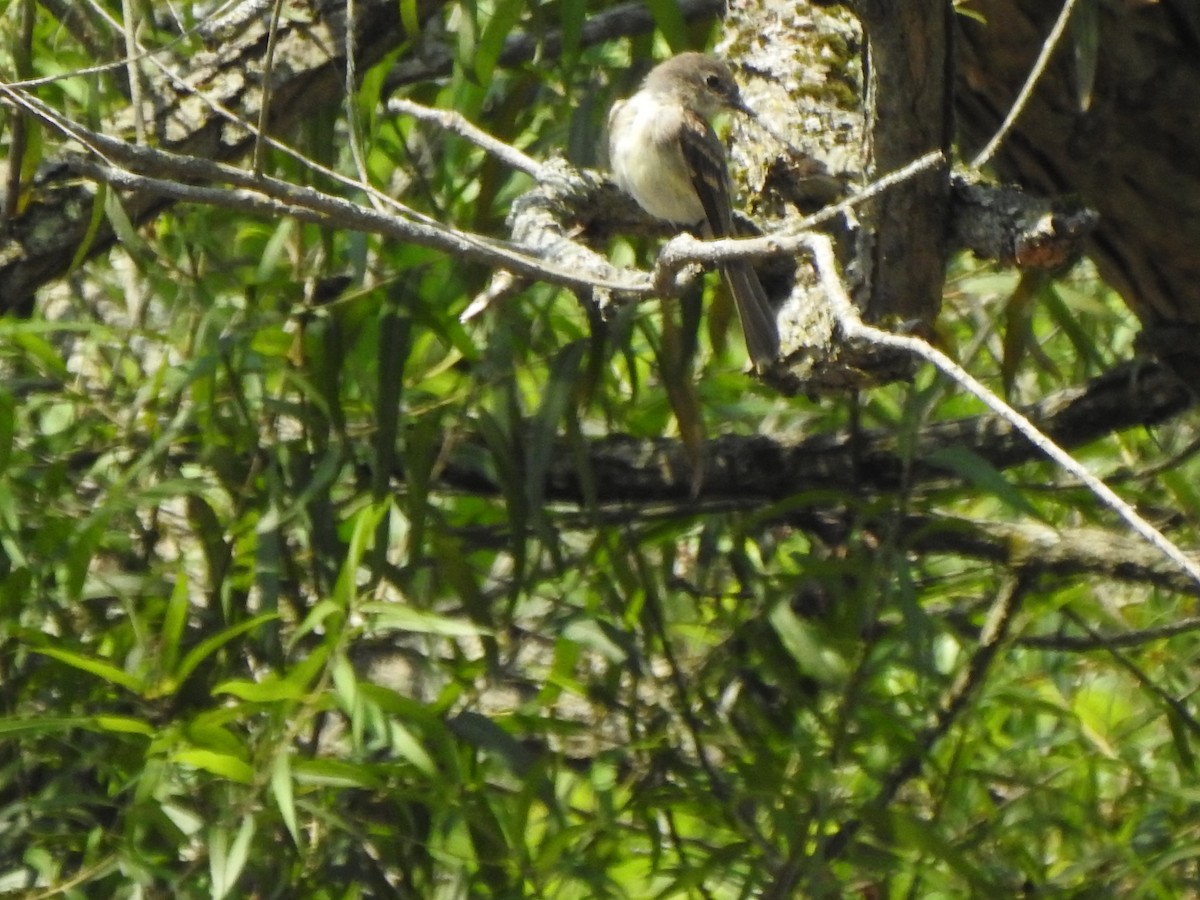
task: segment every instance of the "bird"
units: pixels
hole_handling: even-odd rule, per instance
[[[731,70],[724,62],[706,53],[685,51],[653,67],[635,94],[614,104],[608,118],[610,168],[617,185],[649,215],[713,238],[735,237],[731,183],[725,151],[710,122],[720,112],[730,110],[755,115],[743,101]],[[778,360],[780,345],[776,316],[754,269],[747,259],[724,262],[720,267],[735,302],[751,360],[759,371]]]

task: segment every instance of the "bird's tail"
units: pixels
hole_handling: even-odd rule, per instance
[[[732,294],[742,327],[750,357],[756,368],[762,368],[776,361],[781,350],[776,316],[758,277],[750,263],[744,260],[736,260],[723,265],[722,271]]]

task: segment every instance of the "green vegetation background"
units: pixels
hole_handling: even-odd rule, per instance
[[[361,235],[180,205],[45,292],[33,317],[0,321],[0,889],[34,897],[742,897],[766,895],[786,871],[802,896],[1179,896],[1197,887],[1200,838],[1190,702],[1198,657],[1195,634],[1078,651],[1035,644],[1033,636],[1153,628],[1192,613],[1192,600],[1145,586],[1045,576],[1028,585],[1012,634],[967,708],[926,754],[917,745],[947,687],[973,657],[984,612],[1012,577],[1009,564],[913,549],[914,534],[858,527],[909,514],[1122,530],[1096,500],[1041,463],[998,473],[964,452],[954,480],[885,494],[817,491],[776,503],[573,505],[545,500],[544,476],[559,438],[580,453],[595,435],[672,436],[676,427],[660,367],[663,310],[645,304],[598,324],[569,293],[532,285],[465,326],[457,318],[491,273],[458,259]],[[505,1],[447,5],[461,60],[448,80],[409,89],[409,98],[455,111],[538,158],[562,151],[591,166],[608,104],[630,90],[629,55],[704,43],[659,8],[659,35],[566,52],[560,61],[494,70],[495,51],[514,24],[577,33],[587,7],[572,0],[534,7]],[[1136,323],[1086,265],[1036,285],[964,258],[952,265],[940,339],[972,372],[1021,403],[1082,383],[1131,355]],[[893,431],[905,448],[927,423],[976,415],[980,407],[932,374],[854,398],[781,399],[746,376],[739,337],[699,326],[693,372],[708,433],[769,434],[787,440],[852,427]],[[381,112],[382,66],[366,73],[355,101],[367,168],[376,183],[449,225],[502,236],[509,202],[531,186],[463,140]],[[1183,421],[1098,442],[1080,454],[1191,547],[1198,503],[1191,426]],[[95,61],[46,15],[37,16],[30,71],[64,76],[38,93],[57,109],[92,123],[125,104],[112,75],[70,75]],[[351,174],[345,110],[318,109],[293,143],[308,157]],[[824,537],[791,524],[796,511],[835,509],[848,528]],[[878,803],[882,784],[916,752],[921,771],[889,803]],[[273,155],[268,167],[280,177],[341,191],[293,160]],[[0,69],[17,47],[15,2],[0,14]],[[863,827],[838,859],[822,860],[824,841],[852,820]],[[475,468],[492,486],[446,485],[448,461]],[[630,262],[651,248],[619,242],[612,256]],[[318,302],[322,283],[349,274],[350,285]],[[42,134],[26,164],[56,150]],[[144,45],[174,39],[145,26]]]

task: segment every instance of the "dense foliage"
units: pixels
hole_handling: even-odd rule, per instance
[[[782,398],[753,381],[727,313],[700,322],[675,308],[641,303],[599,323],[568,292],[531,284],[464,325],[458,317],[489,280],[489,270],[427,249],[288,220],[265,221],[180,203],[45,289],[32,316],[0,321],[0,734],[0,889],[33,896],[494,897],[1006,896],[1029,892],[1180,896],[1200,879],[1195,808],[1194,632],[1137,635],[1191,614],[1192,599],[1143,582],[1029,571],[1037,535],[1124,527],[1093,497],[1043,462],[999,472],[964,446],[942,454],[946,477],[886,491],[808,490],[776,502],[740,497],[649,504],[565,501],[545,478],[554,454],[570,453],[585,473],[595,437],[676,435],[671,367],[684,346],[707,434],[766,434],[786,441],[848,429],[891,432],[904,459],[929,423],[978,415],[980,406],[934,374],[856,397]],[[628,56],[706,39],[664,13],[657,34],[585,48],[569,42],[561,59],[494,69],[499,43],[514,27],[579,29],[582,5],[450,4],[458,60],[450,77],[405,88],[406,97],[460,113],[539,159],[561,150],[591,166],[608,103],[629,90]],[[968,369],[1019,404],[1086,382],[1131,355],[1136,323],[1085,263],[1051,282],[957,259],[950,274],[939,339]],[[387,60],[341,109],[319,108],[291,142],[304,158],[352,175],[351,114],[370,179],[445,224],[502,237],[508,204],[530,184],[462,138],[380,112]],[[122,67],[91,73],[97,51],[54,17],[58,4],[15,3],[0,17],[0,71],[57,78],[35,88],[42,101],[78,120],[98,125],[126,106]],[[1188,421],[1096,441],[1080,453],[1185,548],[1195,544],[1197,462]],[[170,67],[196,52],[183,4],[162,5],[136,36]],[[934,539],[967,521],[1022,526],[998,561]],[[266,165],[278,177],[344,192],[297,159],[272,151]],[[979,631],[1002,600],[1013,611],[1007,639],[984,660]],[[62,147],[34,122],[22,166],[30,175]],[[118,46],[122,3],[87,4],[99,33]],[[618,241],[616,260],[646,259],[650,243]],[[96,214],[121,222],[118,196],[99,199]]]

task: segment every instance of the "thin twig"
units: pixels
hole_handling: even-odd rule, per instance
[[[264,138],[267,133],[267,123],[271,97],[272,77],[279,22],[283,0],[275,0],[268,32],[268,40],[261,78],[260,95],[260,107],[253,156],[253,170],[256,175],[262,175],[266,144]]]
[[[129,97],[132,110],[137,143],[144,146],[148,141],[142,97],[142,82],[141,71],[137,62],[138,48],[136,34],[138,23],[138,10],[133,0],[123,0],[122,8],[123,14],[123,25],[122,29],[125,45],[127,65],[126,70],[129,83]]]
[[[1011,105],[1003,122],[984,148],[970,164],[970,169],[979,169],[990,161],[1026,106],[1034,88],[1041,77],[1068,24],[1071,15],[1076,4],[1076,0],[1065,0],[1063,7],[1049,35],[1043,44],[1038,57],[1015,101]]]
[[[931,363],[980,400],[990,409],[1009,423],[1045,455],[1074,476],[1089,490],[1114,511],[1138,534],[1200,584],[1200,566],[1085,467],[1038,430],[1027,418],[1007,404],[947,356],[923,340],[912,336],[894,334],[862,323],[838,275],[832,244],[827,236],[811,233],[806,238],[823,286],[834,308],[845,337],[905,351]]]
[[[947,157],[940,151],[933,151],[922,156],[912,162],[881,177],[843,201],[829,206],[801,220],[786,234],[749,238],[729,238],[703,242],[685,233],[669,241],[660,253],[651,277],[660,288],[672,285],[677,275],[685,266],[695,263],[714,264],[733,260],[778,255],[794,255],[810,247],[810,231],[870,201],[889,189],[921,173],[945,164]]]
[[[457,111],[432,108],[404,99],[394,98],[387,103],[388,112],[398,115],[407,115],[420,120],[435,123],[445,130],[458,135],[483,149],[512,168],[524,172],[536,179],[540,178],[543,168],[541,163],[514,147],[499,140],[471,123]]]
[[[362,147],[362,128],[355,101],[357,78],[357,70],[354,43],[356,32],[356,9],[355,0],[346,0],[345,57],[346,61],[344,85],[344,90],[351,156],[359,179],[362,183],[368,183],[370,179]],[[376,210],[382,212],[384,205],[374,192],[367,192],[367,199]]]

